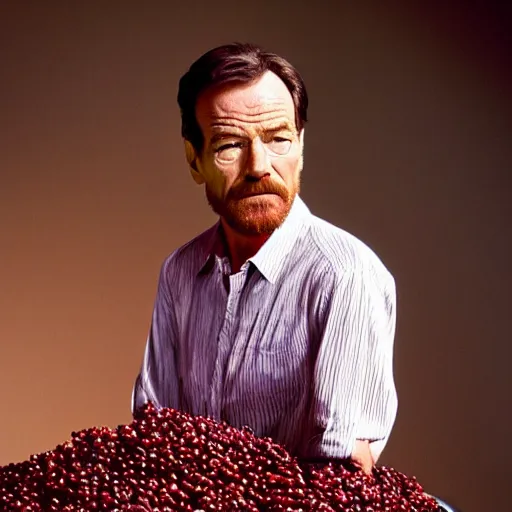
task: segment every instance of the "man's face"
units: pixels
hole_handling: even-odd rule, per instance
[[[208,90],[200,96],[196,108],[196,117],[204,137],[203,151],[199,156],[188,147],[188,160],[193,162],[193,175],[196,182],[205,184],[207,198],[214,211],[232,228],[240,233],[248,235],[270,234],[284,221],[298,192],[302,167],[303,133],[297,134],[293,99],[285,85],[274,73],[268,72],[252,83],[230,85]]]

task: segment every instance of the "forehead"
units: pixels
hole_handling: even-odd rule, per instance
[[[295,128],[295,109],[292,96],[284,83],[278,76],[271,72],[267,72],[254,81],[247,84],[231,84],[208,90],[199,97],[196,108],[197,120],[204,134],[223,126],[235,126],[247,129],[269,123],[277,123],[287,122],[291,128]]]

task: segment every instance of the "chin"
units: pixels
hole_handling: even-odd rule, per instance
[[[257,236],[258,235],[272,234],[284,221],[288,213],[289,209],[282,207],[262,210],[258,208],[254,209],[250,208],[245,208],[242,214],[225,219],[230,226],[241,234]]]
[[[238,208],[248,208],[255,207],[268,208],[273,206],[271,205],[276,205],[277,208],[280,205],[285,205],[286,201],[279,195],[270,193],[265,194],[261,194],[249,196],[243,198],[238,200]]]
[[[270,235],[284,222],[291,208],[295,194],[290,194],[287,198],[275,193],[266,193],[223,201],[212,194],[207,190],[207,198],[210,205],[215,212],[235,231],[243,235],[252,236]]]

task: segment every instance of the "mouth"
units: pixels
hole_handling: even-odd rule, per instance
[[[241,198],[242,199],[254,197],[268,196],[273,195],[278,195],[273,192],[255,192],[251,193],[248,193],[243,195]]]

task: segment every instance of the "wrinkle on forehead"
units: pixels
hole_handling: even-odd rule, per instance
[[[229,126],[236,125],[241,123],[254,125],[255,124],[267,124],[271,125],[282,124],[286,124],[293,129],[293,120],[290,119],[287,110],[275,111],[268,111],[260,112],[249,115],[242,113],[233,112],[229,115],[222,116],[212,114],[210,117],[209,127]]]
[[[196,111],[199,123],[203,128],[221,125],[237,125],[245,123],[252,124],[259,124],[263,122],[286,121],[294,127],[295,109],[293,99],[285,84],[273,73],[267,72],[260,78],[249,84],[228,86],[223,89],[206,92],[199,100]]]
[[[247,90],[238,91],[234,90],[230,93],[226,93],[218,96],[213,104],[213,110],[215,113],[230,112],[239,112],[248,115],[256,115],[261,112],[267,110],[271,111],[278,110],[286,111],[288,106],[285,98],[271,94],[270,91],[265,94],[261,94],[258,90],[247,89]]]

